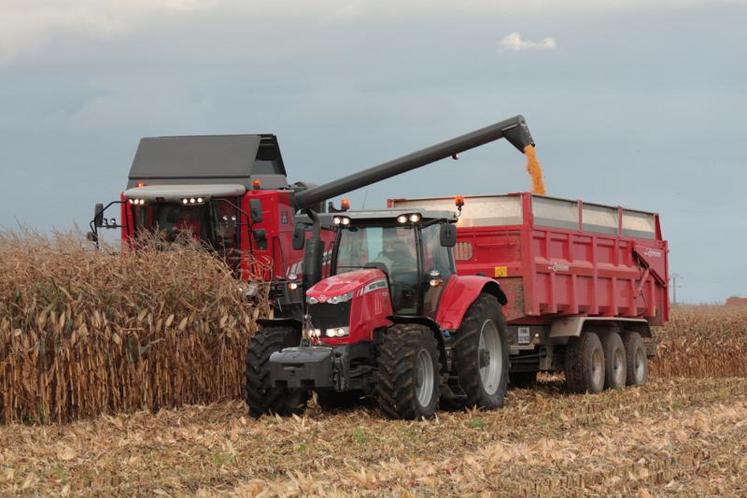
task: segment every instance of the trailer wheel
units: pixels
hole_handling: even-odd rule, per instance
[[[622,340],[619,334],[615,332],[610,332],[603,337],[602,342],[605,359],[605,387],[613,389],[624,389],[627,377],[626,356],[625,348]]]
[[[375,395],[380,408],[388,417],[402,419],[414,419],[429,418],[433,416],[438,404],[440,392],[440,367],[438,346],[431,330],[424,326],[416,324],[396,324],[388,329],[379,350]]]
[[[507,329],[500,305],[492,295],[481,294],[468,310],[458,331],[454,333],[455,338],[453,343],[454,361],[453,369],[463,390],[467,395],[465,399],[449,403],[455,408],[476,406],[487,409],[500,408],[503,404],[507,390],[509,361],[508,354]]]
[[[246,357],[246,401],[251,416],[257,418],[268,413],[276,413],[282,416],[301,413],[305,410],[308,397],[308,392],[301,390],[275,387],[270,384],[270,376],[269,359],[271,354],[284,348],[298,345],[299,340],[298,333],[293,329],[286,327],[269,327],[258,331],[250,340]]]
[[[627,374],[626,385],[642,385],[646,383],[648,378],[648,360],[644,343],[639,333],[635,332],[626,332],[623,336],[623,340],[626,357],[627,369]]]
[[[601,341],[596,333],[586,331],[582,333],[580,337],[570,341],[566,348],[565,357],[565,373],[567,386],[569,390],[582,393],[584,392],[597,393],[604,389],[605,381],[605,367],[604,352]]]
[[[509,372],[509,383],[510,387],[515,388],[527,388],[534,385],[536,382],[537,376],[537,372]]]

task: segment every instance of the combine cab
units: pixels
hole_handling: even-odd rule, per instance
[[[247,401],[254,417],[271,411],[285,415],[302,410],[312,391],[317,391],[320,403],[326,407],[347,403],[371,394],[388,417],[412,419],[432,417],[440,403],[458,407],[475,406],[495,409],[503,404],[508,377],[508,350],[506,326],[501,308],[507,301],[497,281],[487,277],[457,275],[451,248],[456,244],[456,213],[415,209],[348,212],[334,217],[337,232],[332,251],[330,276],[312,285],[306,292],[307,309],[302,328],[292,326],[285,321],[264,321],[262,330],[253,337],[247,353]],[[320,257],[308,250],[307,260]]]

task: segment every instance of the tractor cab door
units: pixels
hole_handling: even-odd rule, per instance
[[[424,289],[422,310],[424,315],[435,320],[441,294],[448,280],[455,272],[455,266],[449,248],[442,246],[440,240],[440,230],[441,224],[437,223],[423,228],[420,233],[422,252],[421,259],[422,263],[421,288]]]

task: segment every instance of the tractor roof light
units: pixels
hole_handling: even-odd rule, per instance
[[[333,216],[333,221],[334,225],[338,225],[346,226],[350,225],[351,221],[352,220],[348,217],[344,216],[335,216],[334,218]]]
[[[414,213],[409,216],[409,221],[412,223],[418,223],[421,219],[421,215],[417,213]]]
[[[403,224],[407,222],[408,221],[408,217],[405,215],[401,215],[397,217],[397,222]]]

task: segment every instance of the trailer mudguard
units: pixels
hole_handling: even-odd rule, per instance
[[[488,277],[472,275],[468,276],[453,275],[447,282],[440,298],[436,321],[443,330],[455,330],[460,327],[464,316],[469,308],[483,292],[494,296],[502,306],[507,303],[507,299],[498,282]]]

